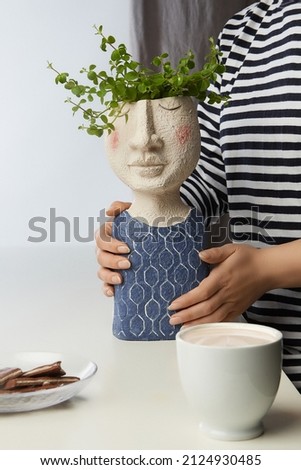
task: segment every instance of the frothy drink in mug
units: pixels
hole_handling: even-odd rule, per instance
[[[271,342],[274,338],[269,335],[262,332],[258,331],[256,335],[248,334],[244,334],[238,330],[224,331],[220,334],[214,330],[208,330],[205,336],[200,336],[199,331],[191,331],[184,336],[186,340],[192,343],[197,344],[212,346],[233,347],[239,347],[260,345],[265,344]]]
[[[184,391],[189,401],[197,413],[202,431],[213,438],[225,440],[238,440],[249,439],[259,436],[263,431],[262,420],[274,401],[280,383],[282,356],[282,335],[279,331],[269,327],[244,323],[216,323],[184,328],[178,333],[176,340],[179,371]]]

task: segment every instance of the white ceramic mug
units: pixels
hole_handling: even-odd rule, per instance
[[[282,353],[282,335],[278,330],[268,327],[243,323],[212,323],[182,328],[176,337],[177,355],[180,376],[183,388],[188,400],[198,414],[201,430],[212,438],[224,440],[241,440],[254,438],[263,433],[263,427],[262,420],[271,406],[277,393],[281,375]]]

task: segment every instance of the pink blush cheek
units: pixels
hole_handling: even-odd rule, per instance
[[[114,131],[110,134],[109,139],[109,143],[111,147],[112,150],[116,150],[119,144],[119,135],[117,131]]]
[[[178,141],[181,145],[183,145],[190,139],[191,133],[191,127],[188,125],[182,125],[184,126],[179,126],[176,130],[176,137]]]

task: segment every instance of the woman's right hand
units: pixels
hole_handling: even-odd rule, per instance
[[[106,212],[106,215],[112,218],[112,220],[104,224],[97,230],[95,235],[97,260],[100,267],[98,271],[98,276],[103,282],[103,290],[106,296],[114,296],[114,285],[121,284],[122,282],[122,275],[115,270],[124,269],[128,269],[130,266],[130,262],[124,255],[129,254],[130,252],[129,247],[124,243],[116,239],[112,238],[112,228],[113,218],[130,207],[131,203],[128,202],[114,201]]]

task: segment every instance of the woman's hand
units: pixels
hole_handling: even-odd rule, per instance
[[[267,249],[257,249],[248,245],[238,244],[227,244],[221,247],[201,251],[200,256],[203,261],[214,266],[208,277],[203,280],[197,287],[173,301],[169,308],[177,311],[171,316],[170,323],[174,325],[182,323],[191,325],[201,323],[229,321],[233,320],[243,312],[267,291],[272,288],[265,258]]]
[[[129,253],[130,251],[126,244],[116,239],[112,238],[112,221],[110,221],[101,226],[95,235],[97,260],[100,266],[98,272],[98,276],[103,282],[103,290],[106,296],[114,296],[114,285],[122,283],[122,275],[115,271],[119,269],[128,269],[130,266],[130,262],[124,255]],[[130,207],[131,203],[125,202],[115,201],[106,212],[107,215],[113,218]]]

